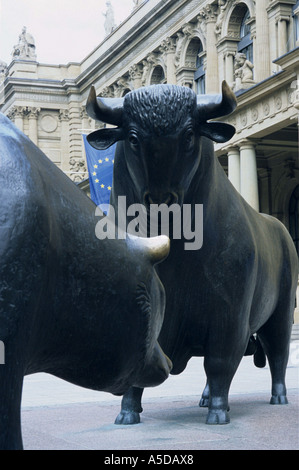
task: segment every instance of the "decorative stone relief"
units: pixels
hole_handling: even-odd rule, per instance
[[[66,109],[61,109],[59,112],[59,121],[68,121],[69,119],[69,111]]]
[[[253,108],[251,112],[252,118],[252,119],[255,123],[257,121],[259,116],[258,111],[259,110],[255,107],[256,108]]]
[[[163,50],[164,49],[160,48],[160,54],[155,52],[150,53],[142,63],[142,75],[141,80],[142,86],[150,85],[152,77],[155,72],[155,69],[158,67],[160,70],[158,75],[160,76],[161,74],[165,76],[166,65],[162,54]]]
[[[164,53],[175,53],[176,51],[176,42],[175,38],[171,37],[167,37],[166,39],[162,41],[160,48],[161,52]]]
[[[221,35],[222,31],[223,22],[225,15],[225,11],[228,5],[228,0],[218,0],[218,7],[219,11],[217,19],[215,26],[215,33],[217,37]]]
[[[114,91],[112,86],[108,86],[104,88],[103,89],[100,93],[99,96],[104,97],[102,98],[114,97]]]
[[[282,96],[279,94],[274,97],[275,109],[278,111],[280,111],[282,107]]]
[[[133,89],[140,88],[138,87],[142,86],[143,71],[143,65],[141,64],[133,64],[129,69],[129,79]]]
[[[57,119],[52,115],[48,114],[46,114],[42,116],[40,122],[41,128],[44,132],[49,133],[53,133],[57,129],[58,125]]]
[[[80,182],[84,180],[87,176],[87,170],[86,166],[85,161],[83,158],[79,159],[71,158],[69,162],[70,168],[70,175],[71,179],[75,182]]]
[[[124,96],[124,95],[127,90],[130,90],[130,87],[128,82],[128,78],[124,77],[120,77],[113,85],[113,93],[115,97],[120,97]]]
[[[263,113],[266,118],[270,113],[270,105],[268,101],[265,101],[262,106],[263,108]]]
[[[207,22],[216,22],[217,18],[218,8],[218,6],[209,4],[203,8],[200,13],[200,15],[206,23]]]

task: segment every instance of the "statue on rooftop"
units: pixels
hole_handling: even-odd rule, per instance
[[[4,61],[0,60],[0,85],[3,82],[7,74],[7,65]]]
[[[110,0],[107,0],[106,3],[107,9],[106,13],[102,13],[105,17],[105,22],[104,24],[106,35],[107,36],[114,30],[116,26],[114,16],[114,11]]]
[[[247,58],[245,54],[241,53],[237,53],[235,56],[234,70],[235,74],[235,80],[234,91],[237,91],[241,89],[247,89],[255,84],[253,77],[253,71],[254,65]]]
[[[20,35],[19,36],[19,40],[18,44],[14,46],[12,54],[13,60],[31,60],[36,61],[36,50],[35,41],[33,37],[30,33],[27,32],[27,28],[24,26]]]

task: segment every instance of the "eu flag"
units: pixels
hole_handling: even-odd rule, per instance
[[[88,143],[86,135],[83,135],[84,144],[85,148],[89,177],[91,198],[96,205],[105,204],[109,204],[111,189],[112,189],[113,167],[116,144],[113,145],[105,150],[99,150],[95,149]]]

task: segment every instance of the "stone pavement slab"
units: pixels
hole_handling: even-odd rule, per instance
[[[133,451],[146,450],[299,450],[299,365],[297,359],[297,350],[294,344],[287,372],[287,378],[289,405],[277,406],[269,404],[271,384],[269,367],[258,369],[253,366],[251,357],[243,359],[232,384],[230,396],[230,424],[223,426],[206,426],[205,421],[208,410],[198,407],[200,395],[205,383],[201,358],[193,358],[184,372],[178,376],[172,376],[161,386],[145,390],[140,424],[132,426],[117,426],[113,424],[120,408],[120,398],[104,393],[86,390],[45,374],[38,374],[25,378],[22,407],[22,430],[25,450],[129,450]]]

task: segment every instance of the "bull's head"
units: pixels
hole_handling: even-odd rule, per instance
[[[130,174],[140,201],[144,202],[147,206],[152,203],[165,203],[169,205],[176,202],[181,204],[201,161],[201,136],[207,137],[216,142],[225,142],[231,139],[235,132],[234,127],[228,124],[209,120],[229,114],[236,108],[236,98],[224,80],[222,84],[222,94],[212,95],[196,95],[190,88],[171,85],[155,85],[148,87],[140,88],[129,93],[123,98],[97,98],[94,87],[92,86],[86,107],[89,116],[96,120],[111,124],[118,127],[98,130],[90,134],[87,139],[92,146],[97,149],[106,149],[117,141],[124,141],[124,153],[128,170]]]

